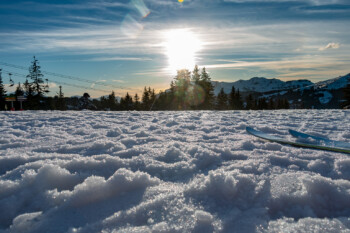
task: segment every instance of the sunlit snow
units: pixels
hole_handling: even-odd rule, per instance
[[[292,139],[287,130],[291,129],[339,140],[350,142],[350,110],[289,110],[288,111],[166,112],[55,112],[33,111],[0,113],[0,232],[303,232],[350,232],[350,156],[345,154],[298,148],[262,141],[244,132],[246,125],[277,136]]]

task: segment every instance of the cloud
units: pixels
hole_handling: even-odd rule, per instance
[[[343,2],[342,0],[306,0],[222,0],[225,2],[245,3],[250,2],[274,2],[278,3],[283,2],[300,2],[302,3],[307,2],[312,5],[326,5],[335,4],[339,4]]]
[[[111,81],[119,83],[125,83],[125,80],[118,80],[114,79],[116,80],[111,80]]]
[[[115,56],[113,57],[98,57],[90,59],[89,61],[120,61],[150,61],[153,59],[146,57],[127,57]]]
[[[330,49],[337,49],[341,46],[340,45],[339,43],[329,43],[329,44],[323,47],[319,48],[320,51],[322,51]]]

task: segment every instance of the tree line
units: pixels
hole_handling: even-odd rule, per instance
[[[125,96],[118,98],[113,91],[107,96],[103,96],[98,99],[91,99],[89,93],[84,93],[83,97],[64,97],[62,90],[62,86],[59,86],[59,92],[53,97],[48,97],[44,96],[49,92],[48,80],[44,78],[39,65],[38,60],[34,57],[24,84],[18,83],[15,91],[12,95],[16,98],[20,96],[26,96],[27,100],[23,104],[23,108],[29,110],[79,110],[83,109],[98,110],[124,111],[135,110],[149,111],[164,110],[252,110],[275,109],[290,109],[288,100],[284,98],[268,98],[256,96],[250,94],[243,96],[241,92],[233,86],[230,93],[226,94],[223,87],[216,97],[214,93],[214,87],[211,81],[211,78],[205,67],[200,70],[196,64],[192,72],[186,69],[178,70],[175,78],[171,81],[169,89],[155,93],[155,90],[150,87],[144,87],[141,97],[137,94],[131,95],[127,92]],[[6,105],[5,97],[7,93],[4,86],[0,70],[0,110],[4,110]],[[346,104],[350,105],[350,84],[345,90]],[[17,101],[14,108],[19,109],[19,104]]]
[[[268,103],[265,98],[254,99],[252,95],[248,95],[244,101],[240,92],[233,87],[230,93],[226,94],[223,89],[215,97],[214,88],[210,77],[205,67],[200,70],[196,64],[192,72],[186,69],[178,70],[174,80],[171,81],[169,89],[156,94],[154,89],[145,86],[141,98],[137,93],[132,96],[128,93],[123,97],[117,98],[114,92],[107,96],[103,96],[98,99],[91,99],[89,93],[84,93],[83,97],[64,97],[62,90],[62,86],[59,86],[59,93],[53,97],[46,97],[45,94],[49,93],[48,79],[44,79],[38,60],[34,57],[29,68],[29,73],[26,77],[26,81],[22,84],[18,83],[15,92],[11,95],[16,98],[21,96],[25,96],[26,100],[23,104],[23,108],[29,110],[79,110],[83,109],[120,111],[137,110],[149,111],[154,110],[232,110],[255,109],[268,109],[289,108],[286,100],[279,100],[275,103],[272,99]],[[1,69],[0,70],[0,110],[6,110],[8,106],[5,100],[6,96],[6,91],[3,83]],[[19,103],[15,102],[14,108],[19,109]]]
[[[199,69],[197,65],[192,72],[185,69],[177,71],[177,74],[170,84],[170,88],[165,91],[160,91],[157,95],[152,87],[144,87],[141,98],[136,93],[133,97],[128,93],[123,97],[118,100],[113,92],[106,97],[90,100],[87,92],[80,99],[76,98],[74,105],[83,108],[93,110],[108,110],[117,111],[140,110],[144,111],[171,110],[249,110],[272,109],[289,109],[289,103],[286,99],[268,100],[265,98],[254,98],[252,94],[249,95],[244,99],[239,91],[232,87],[231,92],[227,95],[222,88],[220,92],[216,97],[214,93],[214,88],[209,75],[205,68]]]

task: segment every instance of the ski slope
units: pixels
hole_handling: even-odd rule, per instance
[[[336,140],[350,142],[350,110],[286,110],[281,111],[236,111],[216,112],[208,111],[186,112],[57,112],[32,111],[0,113],[0,232],[350,232],[350,156],[346,154],[299,148],[262,141],[246,133],[245,128],[249,126],[276,136],[291,139],[288,128]]]

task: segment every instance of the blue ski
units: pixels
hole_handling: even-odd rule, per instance
[[[323,150],[329,151],[346,153],[350,154],[350,148],[338,147],[337,145],[333,146],[329,144],[327,145],[323,145],[318,143],[316,144],[309,143],[303,142],[297,142],[291,141],[275,136],[265,133],[261,131],[254,130],[253,128],[247,127],[246,126],[246,131],[250,134],[259,138],[270,141],[293,146],[298,147],[314,149]],[[317,139],[321,139],[320,137],[316,137],[316,138],[312,138],[314,139],[319,138]],[[327,139],[326,140],[334,142],[337,142]],[[293,131],[293,133],[295,132],[297,131]],[[322,138],[323,140],[326,138]]]
[[[304,139],[306,140],[310,139],[316,141],[317,144],[332,147],[338,147],[343,148],[350,149],[350,143],[340,141],[332,140],[326,138],[315,136],[308,134],[296,131],[290,129],[289,132],[292,136],[300,139]]]

